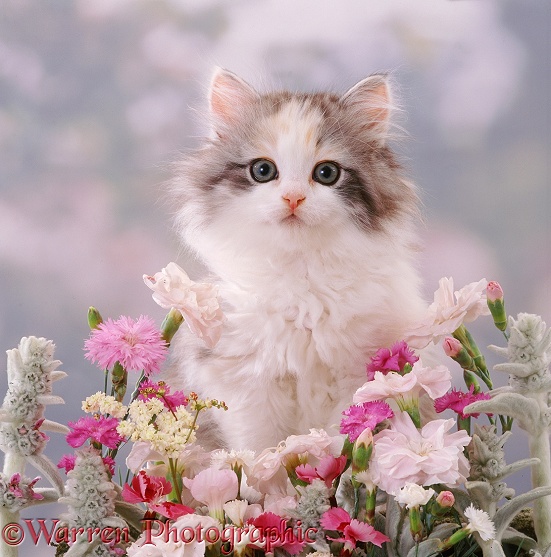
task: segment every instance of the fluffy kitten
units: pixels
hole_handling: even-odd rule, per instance
[[[234,448],[262,449],[274,445],[290,434],[304,433],[313,427],[337,432],[342,412],[350,404],[353,393],[366,380],[365,364],[378,348],[391,346],[418,316],[424,306],[418,295],[418,276],[413,266],[417,197],[413,186],[406,180],[387,143],[391,105],[389,88],[385,76],[370,76],[342,95],[281,92],[260,94],[234,74],[217,69],[210,88],[210,113],[213,134],[200,149],[183,161],[173,187],[179,229],[184,242],[209,267],[219,288],[227,321],[221,341],[210,351],[186,330],[178,334],[173,346],[174,360],[166,376],[173,385],[226,401],[229,412],[211,410],[211,433],[216,429],[219,443]]]

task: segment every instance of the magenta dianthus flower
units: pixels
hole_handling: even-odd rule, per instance
[[[126,371],[143,371],[148,375],[160,371],[160,366],[166,356],[167,346],[154,322],[151,318],[142,315],[135,321],[129,317],[122,316],[117,320],[108,319],[92,330],[89,339],[85,340],[86,358],[96,363],[103,369],[110,369],[117,361]]]
[[[478,418],[480,413],[464,414],[463,410],[466,406],[476,401],[483,400],[488,400],[491,398],[489,394],[481,392],[477,393],[474,393],[474,385],[471,385],[468,392],[464,392],[454,389],[443,396],[435,399],[434,406],[437,413],[441,413],[447,409],[451,409],[457,413],[461,419],[465,419],[469,417]]]
[[[385,419],[393,417],[394,413],[388,404],[380,400],[353,405],[341,413],[346,417],[342,419],[340,427],[340,433],[348,435],[351,442],[355,442],[361,433],[368,428],[372,430]]]
[[[139,392],[138,399],[144,401],[154,398],[160,399],[168,410],[173,410],[178,407],[184,405],[185,407],[188,403],[188,400],[183,391],[176,391],[173,393],[170,392],[170,387],[163,381],[153,382],[146,378],[140,385],[138,391]]]
[[[373,380],[376,370],[385,374],[391,371],[401,372],[407,364],[413,365],[419,358],[408,346],[404,341],[399,341],[393,345],[390,349],[386,348],[379,349],[371,359],[371,361],[366,367],[368,380]]]
[[[109,448],[114,449],[123,439],[117,431],[119,420],[115,418],[107,418],[103,416],[97,417],[90,416],[81,418],[76,422],[67,423],[72,430],[66,437],[68,444],[75,448],[83,445],[88,439],[101,444]]]

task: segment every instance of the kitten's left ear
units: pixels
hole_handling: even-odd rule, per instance
[[[390,87],[386,75],[373,75],[359,82],[345,93],[341,98],[341,102],[358,113],[358,117],[377,142],[384,144],[388,135],[390,124],[390,115],[392,107]]]
[[[213,123],[218,132],[219,124],[226,126],[235,124],[239,118],[240,114],[244,111],[255,101],[259,98],[258,93],[249,85],[235,74],[227,70],[217,67],[212,78],[209,94],[209,103],[210,111],[214,121]]]

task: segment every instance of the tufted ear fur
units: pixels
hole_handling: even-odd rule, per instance
[[[218,67],[215,71],[212,79],[209,91],[209,105],[212,121],[215,131],[219,134],[226,127],[236,123],[240,114],[259,98],[258,93],[244,81],[232,72]]]
[[[390,115],[392,107],[390,87],[385,75],[372,75],[359,82],[345,93],[341,98],[341,102],[353,111],[357,112],[357,117],[364,127],[376,141],[382,145],[386,142],[390,125]]]

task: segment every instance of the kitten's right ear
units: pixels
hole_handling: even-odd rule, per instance
[[[235,124],[238,119],[240,114],[249,106],[259,98],[258,93],[244,81],[232,72],[218,67],[215,71],[211,83],[209,93],[209,105],[214,127],[219,134],[218,128],[221,123],[223,127],[229,125]]]
[[[382,144],[386,141],[390,125],[390,115],[393,108],[393,104],[391,98],[390,86],[386,75],[380,75],[376,74],[369,77],[361,81],[354,86],[341,97],[341,101],[352,110],[357,113],[358,121],[363,123],[365,129],[375,140]]]

